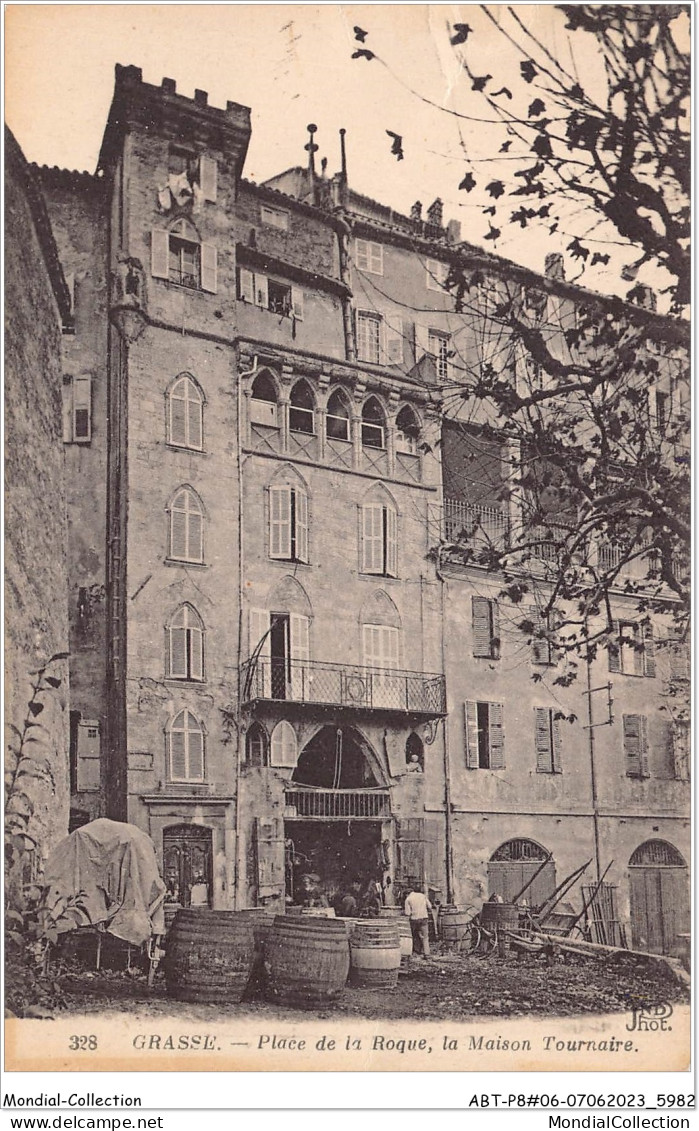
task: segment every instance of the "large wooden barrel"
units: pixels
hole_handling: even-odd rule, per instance
[[[164,966],[168,994],[179,1000],[194,1002],[239,1002],[246,984],[252,964],[254,951],[254,927],[269,915],[262,910],[234,911],[217,911],[189,908],[178,911],[168,933]]]
[[[333,907],[306,907],[290,905],[285,910],[285,915],[296,915],[309,917],[335,919],[336,913]]]
[[[481,923],[486,929],[491,930],[496,927],[498,931],[498,951],[501,956],[510,950],[510,940],[504,932],[511,931],[517,931],[519,924],[519,911],[515,904],[507,903],[487,902],[482,905],[481,916]]]
[[[307,1006],[332,1002],[341,994],[348,977],[350,960],[347,928],[341,920],[291,915],[275,917],[272,927],[267,931],[263,941],[266,976],[266,996],[272,1000]]]
[[[459,909],[456,905],[440,905],[439,912],[439,933],[443,943],[449,949],[459,949],[462,942],[468,931],[468,925],[473,917],[471,912]]]
[[[401,960],[401,952],[398,931],[394,921],[367,920],[359,923],[354,927],[350,940],[352,982],[359,986],[393,988],[397,983]]]

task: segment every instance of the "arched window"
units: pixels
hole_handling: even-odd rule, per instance
[[[289,423],[290,430],[313,435],[315,431],[314,422],[314,398],[308,383],[301,379],[293,386],[290,396]]]
[[[172,781],[200,782],[204,780],[204,731],[199,721],[189,710],[185,709],[175,716],[170,725],[167,732],[169,775]]]
[[[382,490],[380,494],[374,490],[361,508],[361,550],[360,554],[361,572],[393,577],[397,576],[397,511],[388,493]]]
[[[396,451],[407,454],[417,454],[417,447],[420,430],[416,415],[410,406],[405,405],[398,414],[396,420]]]
[[[274,428],[278,427],[277,404],[278,400],[277,389],[274,379],[268,370],[263,369],[256,376],[253,382],[250,409],[250,420],[252,424],[258,424]]]
[[[405,754],[406,766],[409,772],[422,772],[424,768],[424,748],[421,738],[413,731],[408,737],[406,741]]]
[[[170,388],[168,395],[168,442],[174,445],[199,450],[203,447],[203,399],[201,391],[191,376],[185,373],[175,381]]]
[[[197,563],[203,562],[203,524],[204,518],[202,504],[195,492],[190,487],[182,487],[175,495],[170,507],[170,520],[169,555],[171,559]]]
[[[191,605],[185,604],[177,610],[168,627],[167,634],[168,647],[167,658],[167,674],[169,678],[201,681],[204,677],[204,628],[200,617]]]
[[[335,390],[328,398],[326,420],[326,434],[329,439],[350,441],[350,412],[346,398],[340,390]]]
[[[270,750],[270,765],[280,767],[296,767],[298,755],[298,745],[295,731],[292,725],[286,720],[281,720],[275,727],[271,735]]]
[[[361,427],[362,445],[366,447],[381,449],[385,449],[385,415],[380,403],[375,397],[370,397],[365,403],[362,410],[362,423]]]
[[[266,751],[267,743],[266,734],[262,726],[258,722],[253,722],[246,733],[245,746],[245,760],[247,764],[252,767],[264,766],[266,759]]]
[[[263,369],[258,373],[253,382],[252,389],[252,395],[253,399],[275,404],[277,403],[277,389],[273,378],[268,370]]]

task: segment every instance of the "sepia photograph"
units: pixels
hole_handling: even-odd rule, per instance
[[[690,6],[674,4],[18,4],[5,4],[5,1070],[12,1072],[688,1072],[690,1064]]]

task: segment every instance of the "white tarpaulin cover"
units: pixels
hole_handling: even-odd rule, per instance
[[[77,829],[57,845],[49,856],[43,881],[51,886],[51,897],[64,897],[72,902],[58,923],[59,933],[78,927],[101,925],[112,935],[134,945],[140,945],[152,935],[164,933],[163,907],[165,886],[160,876],[153,843],[148,835],[133,825],[101,818]]]

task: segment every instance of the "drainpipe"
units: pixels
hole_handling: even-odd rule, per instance
[[[446,899],[448,904],[452,904],[454,896],[453,816],[452,812],[448,716],[443,719],[444,761],[443,759],[444,775],[445,836],[446,870]],[[446,620],[446,580],[441,570],[441,557],[442,549],[441,544],[438,548],[435,569],[436,575],[440,583],[441,603],[441,643],[442,671],[445,678],[445,696],[446,694],[446,634],[445,630]]]
[[[590,775],[593,827],[596,877],[597,881],[600,881],[601,868],[598,797],[595,760],[595,727],[593,719],[592,682],[592,662],[588,654],[586,658],[586,670],[588,713],[588,739],[590,766]]]
[[[238,604],[237,693],[237,701],[236,714],[240,706],[243,626],[243,600],[244,588],[243,575],[244,553],[243,490],[242,442],[242,379],[249,377],[256,373],[258,366],[258,356],[254,355],[252,370],[238,373],[237,384],[237,447],[239,508],[238,513],[238,559],[239,565]],[[242,837],[240,832],[241,804],[241,732],[238,718],[237,732],[235,825],[234,870],[234,905],[236,910],[241,909],[242,897],[240,880],[243,873],[241,854]]]

